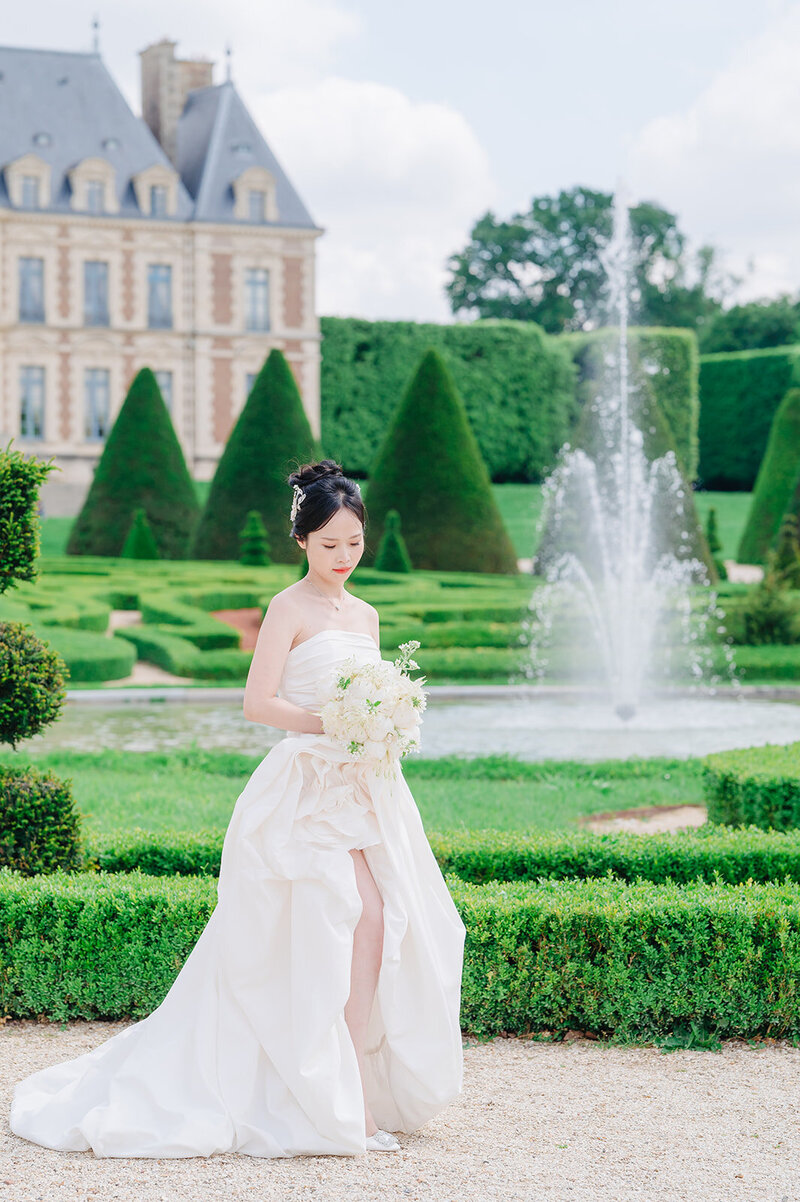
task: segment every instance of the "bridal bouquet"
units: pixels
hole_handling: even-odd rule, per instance
[[[320,685],[317,698],[325,734],[355,757],[384,772],[389,772],[395,762],[412,751],[420,750],[419,728],[426,705],[426,694],[422,687],[425,677],[412,679],[408,673],[419,666],[410,656],[421,645],[417,640],[399,645],[400,656],[393,661],[360,662],[356,655],[341,662]]]

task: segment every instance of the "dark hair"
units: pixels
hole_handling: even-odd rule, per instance
[[[367,517],[358,484],[343,473],[341,466],[331,459],[324,459],[318,462],[303,465],[290,474],[287,481],[289,485],[300,485],[304,494],[291,528],[291,536],[296,539],[305,538],[311,532],[320,529],[343,507],[349,508],[365,528]]]

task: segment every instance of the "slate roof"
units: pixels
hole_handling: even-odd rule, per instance
[[[134,114],[98,54],[0,46],[0,168],[27,153],[34,153],[51,165],[52,181],[51,211],[71,211],[67,172],[84,159],[97,156],[110,162],[115,168],[121,216],[150,218],[139,210],[132,183],[133,176],[155,164],[174,167],[145,122]],[[309,213],[248,112],[231,81],[190,92],[177,130],[179,185],[176,221],[235,222],[232,182],[248,166],[264,166],[275,178],[279,221],[265,225],[317,229]],[[0,171],[0,207],[10,206],[4,179]],[[41,144],[36,135],[49,135],[49,143]]]
[[[201,221],[234,222],[233,180],[250,166],[266,168],[276,180],[276,199],[279,218],[273,225],[316,229],[314,221],[253,120],[231,81],[199,89],[189,93],[177,130],[177,155],[180,174],[195,204],[194,218]]]
[[[97,156],[107,160],[116,168],[116,182],[121,216],[141,216],[133,190],[132,177],[151,165],[173,166],[143,120],[135,116],[98,54],[0,47],[0,167],[28,153],[34,153],[51,166],[52,199],[48,209],[70,211],[70,191],[67,172],[84,159]],[[191,220],[194,204],[183,186],[179,186],[177,220]],[[50,145],[37,144],[36,135],[49,134]],[[8,208],[9,199],[3,182],[0,203]],[[108,139],[116,139],[119,146],[108,145]]]

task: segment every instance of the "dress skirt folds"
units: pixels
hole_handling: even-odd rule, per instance
[[[463,1066],[459,1011],[465,930],[426,837],[418,810],[398,763],[391,778],[381,776],[352,759],[325,735],[289,733],[265,756],[239,796],[224,840],[216,908],[162,1003],[149,1015],[78,1058],[39,1070],[16,1085],[10,1115],[12,1132],[46,1147],[68,1151],[92,1150],[97,1157],[189,1157],[234,1152],[263,1157],[327,1154],[350,1155],[365,1152],[364,1096],[380,1129],[413,1133],[461,1092]],[[361,848],[384,901],[384,939],[380,974],[367,1030],[364,1090],[344,1011],[349,996],[353,937],[362,909],[350,848]],[[366,634],[332,629],[319,632],[289,651],[279,695],[312,709],[318,680],[345,657],[381,658],[373,639]]]

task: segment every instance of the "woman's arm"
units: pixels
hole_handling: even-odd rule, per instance
[[[253,655],[245,688],[243,711],[245,719],[284,730],[318,734],[323,734],[322,720],[316,714],[276,695],[283,672],[287,656],[298,630],[296,608],[282,596],[278,595],[271,600],[262,623]]]

